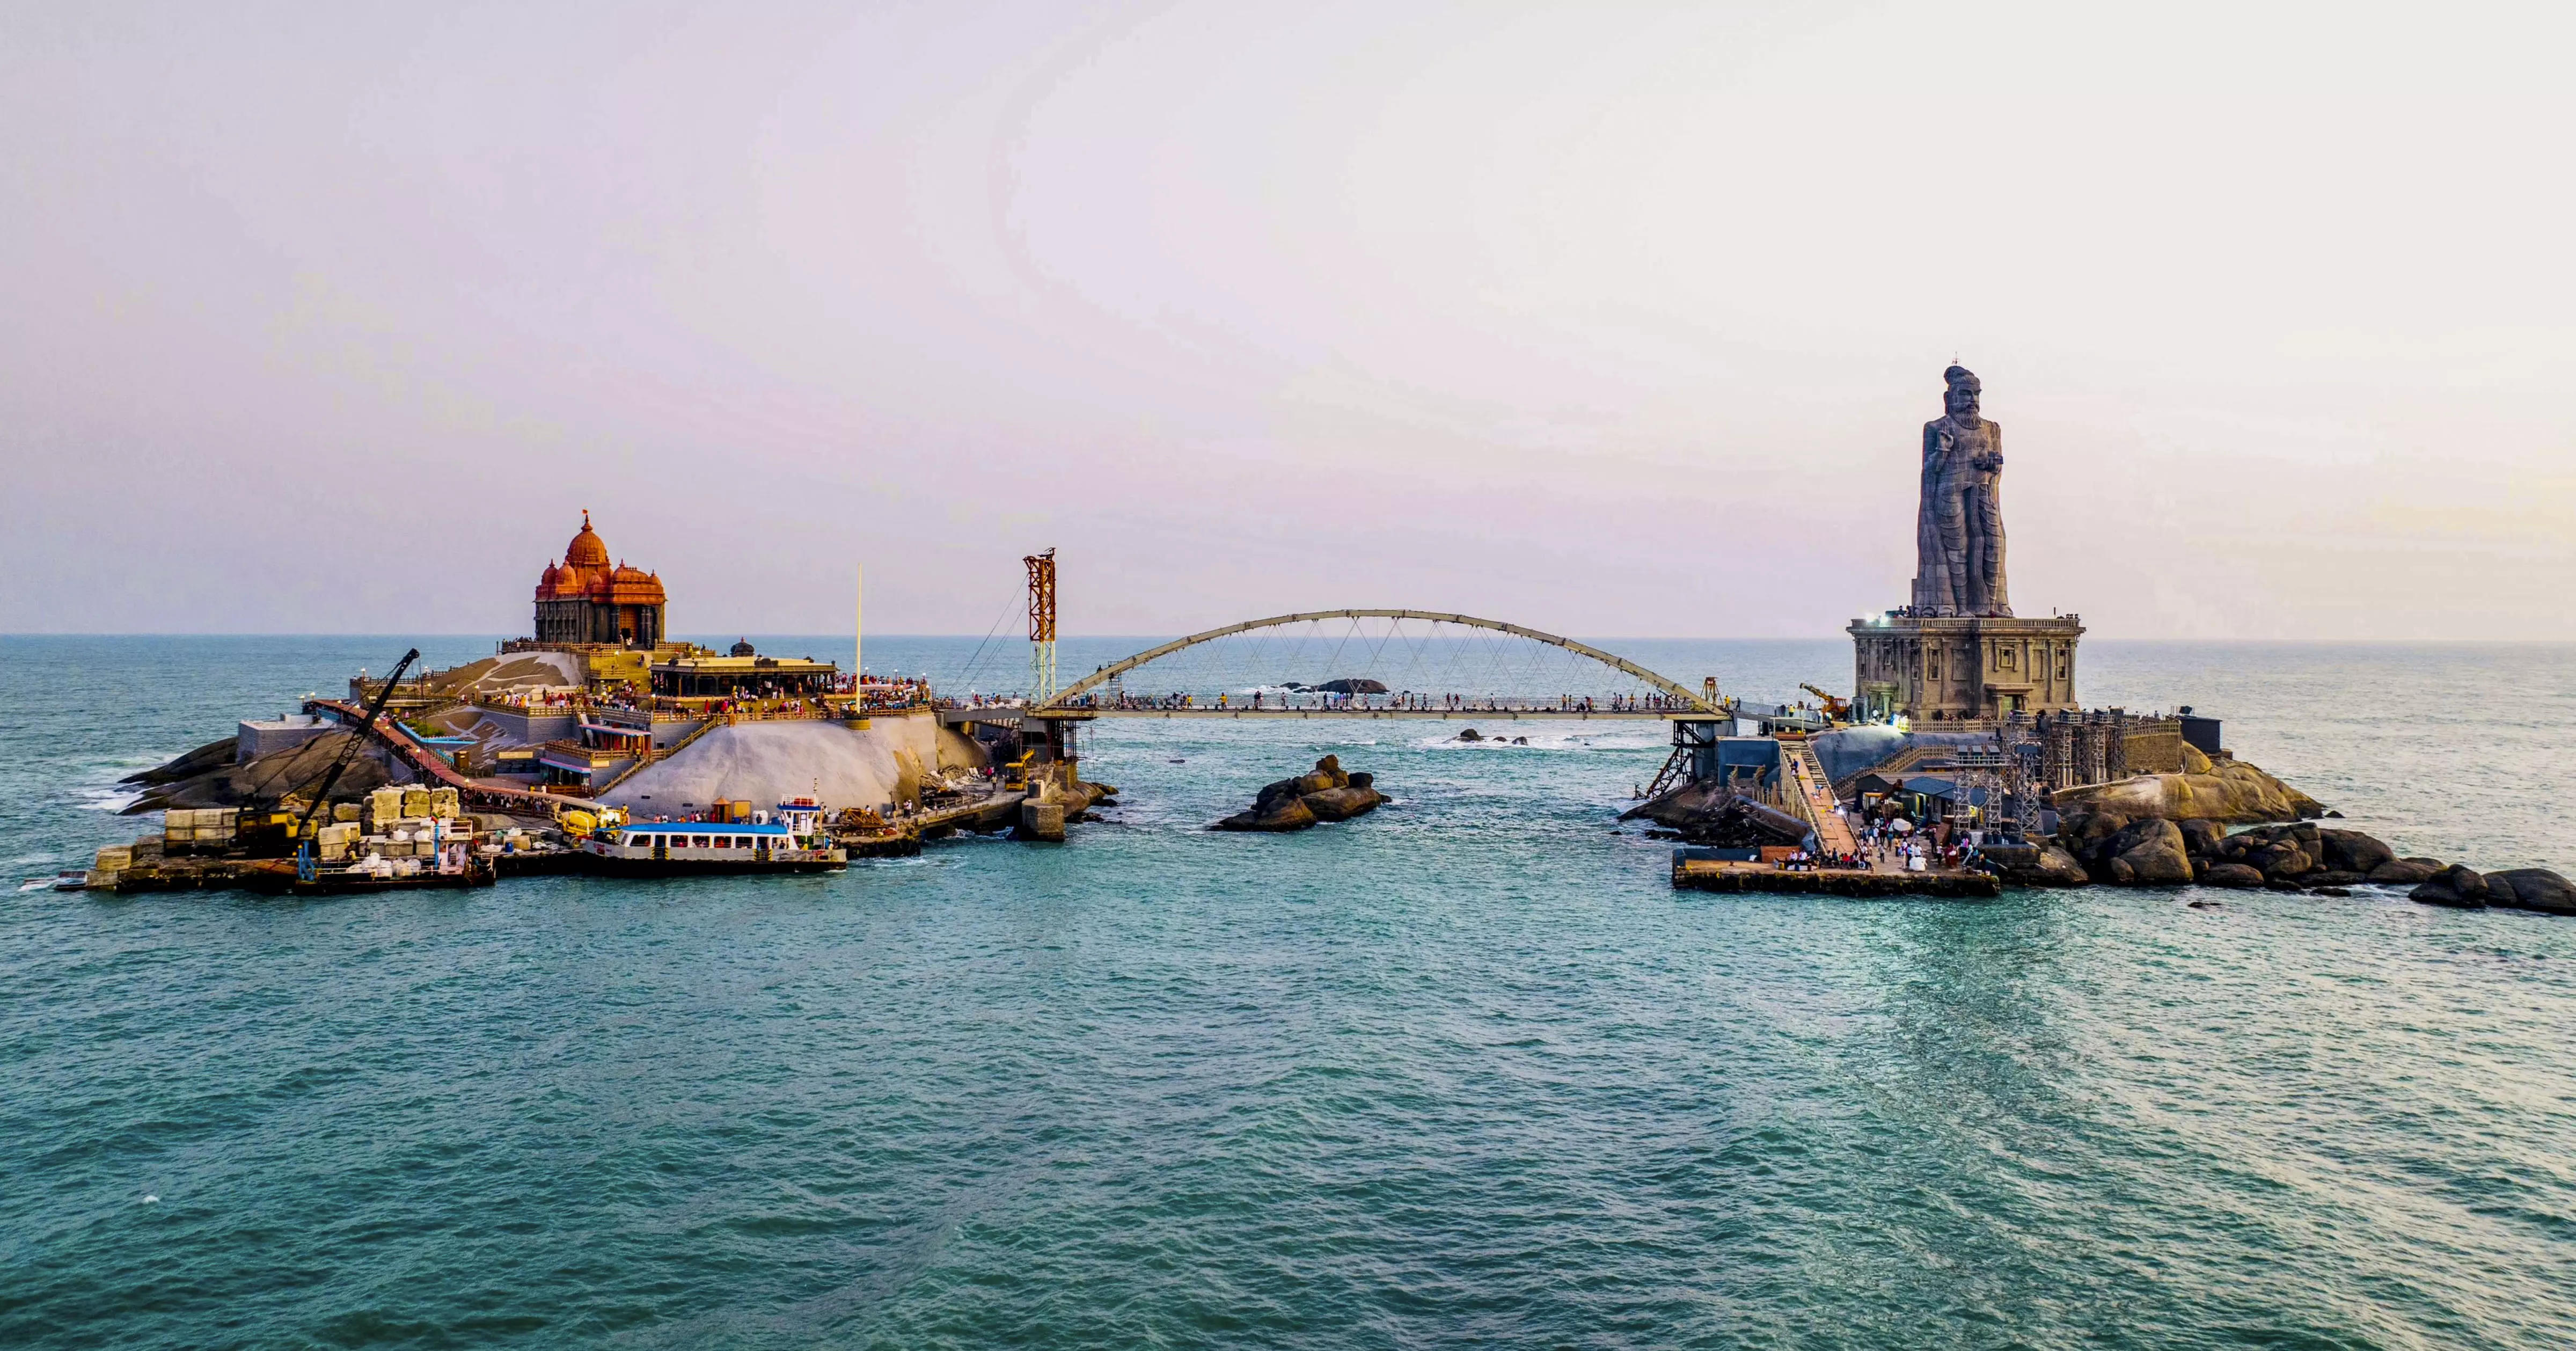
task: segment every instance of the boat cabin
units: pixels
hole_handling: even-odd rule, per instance
[[[634,823],[621,827],[619,843],[628,848],[652,848],[658,843],[669,849],[732,849],[753,850],[765,844],[772,848],[795,848],[795,834],[788,825],[772,823],[681,822]]]

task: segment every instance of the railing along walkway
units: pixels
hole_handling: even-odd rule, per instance
[[[507,806],[535,806],[551,814],[556,802],[546,794],[524,789],[496,787],[461,774],[453,766],[414,739],[407,729],[390,717],[379,717],[372,725],[371,734],[399,756],[417,772],[445,786],[456,788],[463,800],[484,805]],[[342,727],[354,731],[365,725],[365,709],[342,700],[310,699],[305,702],[305,712],[329,711],[338,714]]]
[[[1782,741],[1781,748],[1792,810],[1808,821],[1816,833],[1819,849],[1831,854],[1856,854],[1859,847],[1847,824],[1836,811],[1836,799],[1821,764],[1811,745],[1803,741]]]

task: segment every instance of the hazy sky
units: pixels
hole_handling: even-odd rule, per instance
[[[1455,609],[1582,635],[1821,636],[1907,596],[1919,436],[1954,354],[1978,372],[2004,429],[2013,595],[2023,614],[2076,609],[2104,637],[2576,637],[2575,6],[1460,4],[367,5],[41,4],[0,3],[1,630],[527,632],[534,580],[590,507],[613,552],[664,577],[677,631],[847,631],[853,563],[866,563],[871,630],[981,633],[1013,603],[1023,552],[1059,546],[1068,632],[1165,634],[1281,611],[1359,604]]]

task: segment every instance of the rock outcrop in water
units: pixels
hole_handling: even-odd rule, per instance
[[[2232,824],[2302,821],[2324,816],[2324,805],[2251,764],[2229,758],[2212,761],[2194,754],[2194,766],[2207,766],[2207,772],[2142,774],[2107,783],[2061,790],[2054,795],[2054,805],[2063,814],[2115,813],[2131,821],[2153,817],[2175,822],[2198,820]]]
[[[2055,846],[2043,846],[2039,853],[2060,855],[2082,881],[2135,886],[2198,884],[2215,888],[2264,889],[2334,895],[2361,884],[2411,887],[2410,897],[2420,903],[2451,908],[2513,908],[2576,916],[2576,886],[2551,869],[2525,868],[2486,874],[2431,858],[2400,858],[2389,845],[2363,832],[2302,822],[2266,825],[2230,834],[2220,822],[2203,818],[2172,822],[2152,814],[2135,820],[2112,810],[2063,817]],[[2036,863],[2022,860],[2012,851],[1997,851],[2009,880],[2026,885],[2047,885]]]
[[[121,782],[142,787],[141,795],[122,814],[136,815],[169,809],[270,806],[286,795],[311,790],[355,733],[332,729],[293,747],[235,764],[237,741],[231,738],[213,742],[165,764],[127,777]],[[409,769],[392,770],[381,752],[362,746],[332,790],[333,802],[355,802],[388,783],[412,781]]]
[[[1688,843],[1726,847],[1757,847],[1761,845],[1796,845],[1811,833],[1806,823],[1791,815],[1739,795],[1710,780],[1683,784],[1621,813],[1620,820],[1648,820],[1674,831]]]
[[[1344,772],[1336,756],[1327,755],[1307,774],[1265,785],[1249,810],[1216,822],[1212,829],[1248,832],[1284,833],[1308,829],[1320,823],[1345,821],[1372,811],[1389,800],[1374,788],[1371,774]]]
[[[2455,864],[2434,875],[2415,888],[2410,897],[2421,903],[2452,908],[2475,909],[2492,907],[2530,910],[2559,915],[2576,915],[2576,886],[2552,870],[2537,868],[2514,869],[2482,874]]]

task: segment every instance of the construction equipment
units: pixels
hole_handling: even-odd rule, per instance
[[[1021,790],[1027,787],[1028,774],[1036,758],[1036,752],[1033,748],[1026,751],[1016,760],[1004,765],[1002,774],[1003,786],[1009,790]]]
[[[407,668],[421,656],[413,647],[407,651],[390,673],[367,708],[355,735],[349,737],[327,771],[294,829],[293,835],[297,843],[298,876],[302,880],[313,881],[316,858],[312,824],[314,813],[329,801],[328,796],[363,742],[372,731],[379,716]]]
[[[1847,721],[1851,708],[1850,701],[1831,694],[1811,684],[1801,683],[1800,688],[1818,697],[1828,718],[1835,721]]]
[[[1052,546],[1041,553],[1023,558],[1028,575],[1029,607],[1029,637],[1032,647],[1032,704],[1043,704],[1057,694],[1056,647],[1057,632],[1056,601],[1057,576],[1055,550]]]

